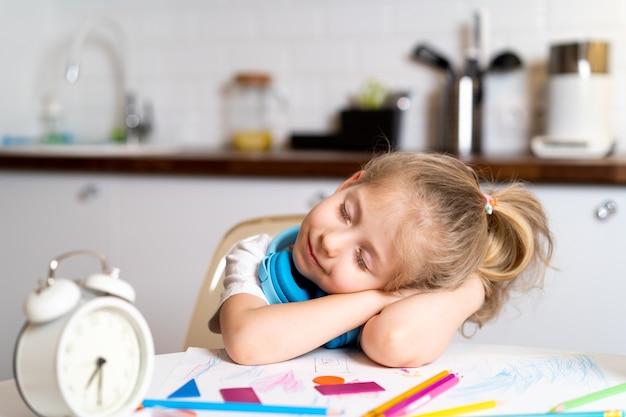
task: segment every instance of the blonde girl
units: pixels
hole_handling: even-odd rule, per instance
[[[359,330],[358,344],[367,356],[384,366],[420,366],[437,358],[445,349],[456,331],[469,321],[480,326],[498,315],[513,289],[540,285],[552,254],[552,237],[541,205],[531,192],[520,183],[513,183],[490,190],[482,190],[475,172],[456,158],[440,154],[393,152],[377,156],[340,185],[336,192],[315,206],[302,221],[290,253],[295,273],[322,290],[325,295],[298,302],[271,304],[259,286],[258,271],[272,239],[265,235],[252,237],[235,245],[227,259],[227,276],[220,306],[210,323],[211,330],[222,333],[226,350],[233,360],[242,364],[258,364],[282,361],[301,355],[352,329]]]

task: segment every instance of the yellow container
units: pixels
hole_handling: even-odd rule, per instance
[[[274,134],[274,125],[276,118],[276,112],[280,110],[280,101],[272,86],[272,80],[270,75],[265,73],[254,73],[248,72],[236,74],[228,93],[229,103],[230,137],[231,144],[235,149],[245,151],[252,151],[267,150],[271,148]]]
[[[257,150],[266,150],[270,148],[272,143],[272,133],[268,130],[235,130],[232,134],[232,139],[235,149],[244,151]]]

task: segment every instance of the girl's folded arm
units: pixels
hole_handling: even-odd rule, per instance
[[[300,302],[268,305],[260,298],[250,294],[241,294],[233,295],[223,303],[220,313],[221,330],[225,348],[229,355],[235,362],[247,365],[271,363],[287,360],[313,350],[335,337],[361,325],[377,313],[390,302],[391,296],[377,289],[349,294],[335,294]]]
[[[484,287],[479,277],[474,275],[456,290],[422,293],[409,296],[385,307],[380,313],[369,320],[364,327],[361,337],[361,347],[368,357],[383,365],[393,367],[418,367],[433,361],[442,354],[450,342],[454,334],[462,325],[465,320],[480,308],[484,300]]]

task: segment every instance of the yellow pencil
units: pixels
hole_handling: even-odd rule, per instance
[[[449,371],[443,371],[438,374],[425,381],[420,384],[397,396],[379,406],[372,410],[364,414],[362,417],[378,417],[383,415],[386,410],[392,407],[405,399],[426,388],[440,380],[449,375]]]
[[[457,407],[446,409],[439,410],[427,413],[419,414],[410,417],[444,417],[455,416],[461,414],[484,410],[496,407],[499,404],[495,401],[491,400]]]

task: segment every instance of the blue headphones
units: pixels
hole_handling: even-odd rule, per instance
[[[292,257],[292,251],[287,248],[295,242],[300,226],[295,226],[285,230],[277,235],[270,243],[267,254],[260,264],[258,273],[262,289],[270,304],[276,304],[303,301],[328,295],[308,279],[300,274],[295,267]],[[360,331],[360,327],[351,330],[327,342],[324,346],[328,348],[336,348],[355,343]]]

